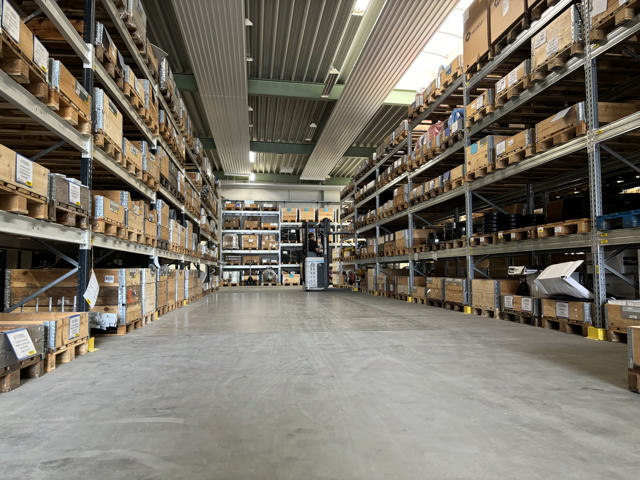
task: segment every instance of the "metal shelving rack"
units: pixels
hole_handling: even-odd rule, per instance
[[[355,229],[352,236],[356,241],[360,236],[375,229],[376,254],[374,258],[355,260],[356,265],[375,266],[376,278],[383,264],[409,264],[411,272],[410,287],[416,272],[414,262],[424,260],[453,259],[466,260],[466,279],[471,280],[480,271],[476,269],[477,260],[494,255],[509,255],[570,250],[590,251],[593,259],[593,291],[595,303],[593,325],[599,328],[606,328],[602,307],[606,298],[605,271],[614,271],[606,262],[604,247],[621,247],[640,244],[640,229],[622,229],[602,233],[596,229],[596,217],[602,214],[602,181],[603,167],[600,153],[602,143],[640,129],[640,111],[602,127],[598,125],[598,92],[597,61],[600,56],[640,32],[640,15],[633,21],[610,32],[605,42],[599,45],[591,45],[587,38],[591,27],[591,0],[582,2],[583,35],[586,39],[583,58],[571,58],[563,69],[550,73],[547,77],[491,113],[465,131],[464,138],[414,171],[405,173],[361,200],[355,201],[356,188],[374,174],[379,175],[381,167],[388,163],[398,151],[406,151],[410,157],[410,139],[414,128],[457,90],[462,89],[465,109],[469,103],[471,91],[487,81],[486,77],[515,52],[531,40],[536,33],[574,2],[570,0],[561,0],[547,10],[498,55],[466,82],[460,77],[432,104],[412,122],[406,139],[390,151],[354,183],[355,187],[341,202],[354,202],[354,211],[343,218],[355,221],[366,204],[375,199],[375,208],[380,207],[380,194],[392,187],[406,181],[411,191],[412,180],[470,144],[472,138],[503,117],[529,102],[535,97],[575,72],[584,71],[585,97],[587,116],[587,134],[471,182],[410,207],[406,210]],[[487,200],[477,193],[482,189],[577,152],[584,152],[588,159],[585,171],[568,177],[566,182],[582,182],[589,185],[591,234],[575,234],[559,237],[542,238],[471,247],[469,240],[473,232],[473,218],[474,197],[487,206]],[[450,216],[454,216],[456,210],[465,210],[467,243],[465,247],[388,257],[378,256],[377,241],[386,225],[405,221],[409,231],[415,227],[415,215],[442,204],[450,205]],[[563,185],[556,179],[546,179],[537,186],[538,192]],[[617,153],[612,156],[640,174],[640,169]],[[522,192],[497,196],[507,202],[525,196]],[[467,288],[466,305],[471,305],[471,289]]]
[[[0,234],[6,237],[6,243],[11,244],[13,237],[31,239],[43,248],[58,254],[74,266],[73,272],[78,272],[78,298],[82,298],[93,264],[93,247],[147,256],[150,261],[155,257],[170,263],[178,263],[181,269],[192,264],[200,270],[200,265],[205,266],[209,275],[219,266],[218,259],[205,259],[155,248],[92,232],[32,218],[0,211]],[[163,145],[174,163],[194,189],[198,190],[182,165],[160,136],[154,135],[131,106],[113,80],[94,56],[96,5],[100,2],[127,48],[127,54],[134,59],[134,68],[153,84],[157,93],[157,86],[112,0],[85,0],[84,5],[84,28],[82,37],[77,31],[56,2],[52,0],[34,0],[37,7],[56,27],[83,65],[82,85],[89,92],[93,92],[94,83],[98,81],[120,110],[154,149],[159,144]],[[93,163],[104,168],[125,185],[152,202],[156,200],[157,194],[93,144],[93,134],[83,135],[52,111],[3,71],[0,70],[0,97],[13,105],[50,134],[54,135],[80,153],[81,159],[80,181],[91,189],[93,185]],[[185,209],[184,205],[161,186],[158,193],[167,200],[183,214],[183,220],[190,217],[199,233],[200,218]],[[214,183],[202,169],[192,151],[187,147],[187,157],[190,162],[189,170],[199,172],[203,180],[215,193]],[[69,258],[44,241],[75,245],[78,249],[77,259]],[[162,95],[156,96],[176,128],[176,123]],[[203,206],[207,215],[218,228],[220,223],[208,207]],[[199,240],[217,244],[210,234],[199,234]],[[79,302],[79,311],[87,311],[86,302]],[[219,197],[215,194],[215,202],[219,204]],[[61,278],[47,287],[53,287]]]

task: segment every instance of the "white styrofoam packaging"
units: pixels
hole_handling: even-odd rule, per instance
[[[536,281],[542,288],[546,296],[563,295],[576,298],[588,299],[592,299],[592,293],[577,281],[575,271],[584,263],[583,259],[578,261],[566,262],[552,265],[546,268],[538,277]]]

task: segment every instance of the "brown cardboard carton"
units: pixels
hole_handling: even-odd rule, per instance
[[[589,302],[568,301],[543,298],[542,301],[542,314],[544,317],[565,319],[576,322],[583,323],[591,323],[591,313],[593,304]]]
[[[548,138],[570,127],[575,127],[579,125],[586,125],[585,106],[583,101],[570,107],[565,108],[554,115],[538,123],[535,128],[536,134],[536,142],[539,143]]]
[[[581,41],[580,15],[576,6],[571,6],[533,37],[531,41],[532,51],[532,70],[536,70],[550,58],[574,45],[579,45]]]
[[[472,172],[485,167],[495,162],[495,145],[508,137],[503,136],[490,135],[467,147],[465,157],[467,173]]]
[[[297,222],[298,220],[298,209],[289,207],[287,208],[283,208],[281,212],[282,220],[282,222]]]
[[[49,184],[49,170],[12,150],[0,144],[0,179],[10,185],[29,191],[46,198],[48,196]]]
[[[510,137],[508,137],[498,141],[495,146],[496,159],[506,157],[515,152],[528,148],[534,148],[534,129],[527,129]]]
[[[626,333],[628,327],[640,326],[640,301],[636,300],[618,300],[620,301],[610,302],[605,305],[605,312],[609,330],[622,333]]]
[[[465,12],[463,16],[463,59],[465,72],[469,71],[470,67],[487,52],[489,51],[490,43],[489,0],[474,0],[473,2]]]
[[[519,20],[524,16],[527,10],[527,0],[494,0],[490,2],[490,11],[489,15],[490,19],[491,45],[504,34]]]
[[[515,294],[520,284],[519,280],[500,280],[478,279],[472,279],[472,305],[477,308],[488,309],[499,311],[501,310],[501,295],[506,294]]]
[[[299,214],[300,222],[305,222],[303,221],[311,222],[315,222],[316,216],[316,209],[314,208],[301,208]]]

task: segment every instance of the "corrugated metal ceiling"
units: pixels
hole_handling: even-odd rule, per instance
[[[274,174],[296,175],[300,175],[308,159],[308,155],[285,154],[265,153],[256,153],[256,159],[252,169],[255,173]]]
[[[427,42],[457,2],[457,0],[442,0],[438,2],[428,2],[416,0],[388,0],[384,7],[328,122],[321,135],[302,175],[302,179],[321,181],[326,178],[382,104],[385,99],[424,47]]]
[[[343,157],[341,161],[334,167],[330,174],[331,177],[352,177],[357,171],[361,163],[367,160],[366,158],[358,157]]]
[[[246,15],[254,23],[250,29],[250,53],[254,58],[249,71],[250,78],[271,79],[323,83],[331,66],[341,67],[362,17],[351,15],[354,0],[246,0]]]
[[[359,135],[353,143],[355,146],[370,147],[377,147],[381,142],[381,140],[393,130],[397,128],[402,120],[406,119],[408,111],[406,106],[398,106],[382,105],[362,130]]]

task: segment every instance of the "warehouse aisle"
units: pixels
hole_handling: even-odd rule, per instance
[[[125,337],[100,339],[99,350],[0,397],[0,460],[4,478],[40,479],[77,478],[114,479],[460,479],[635,478],[640,460],[640,397],[626,390],[626,346],[585,340],[572,335],[347,292],[307,293],[292,287],[226,289],[169,315]]]

